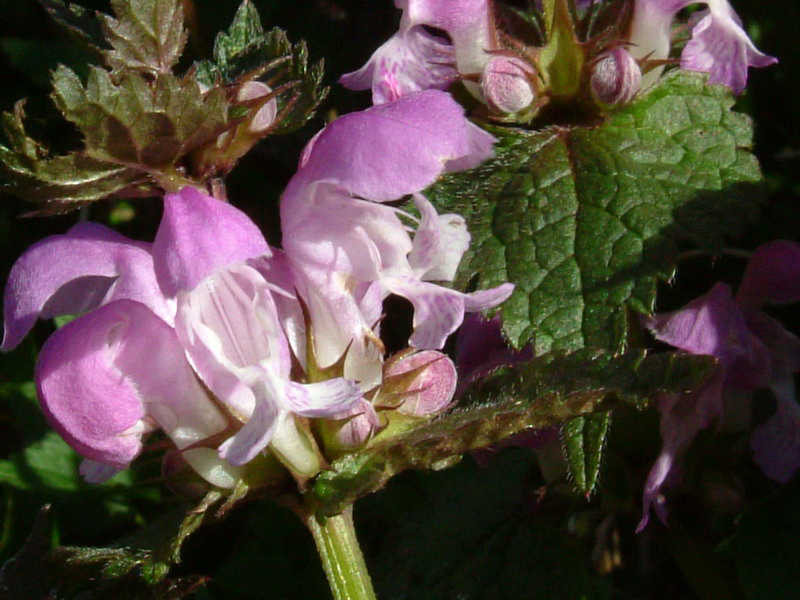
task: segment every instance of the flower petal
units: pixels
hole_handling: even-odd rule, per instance
[[[176,194],[167,194],[164,200],[164,213],[153,246],[156,276],[165,294],[175,296],[180,291],[193,289],[204,279],[218,269],[256,257],[270,255],[270,249],[258,228],[245,214],[234,207],[204,194],[192,187],[186,187]]]
[[[681,57],[681,68],[710,73],[708,83],[718,83],[728,86],[737,94],[742,93],[746,86],[749,67],[764,67],[777,63],[777,59],[762,53],[757,49],[742,28],[740,20],[727,0],[708,0],[709,10],[697,23],[692,31],[692,37],[683,50]]]
[[[706,294],[696,299],[677,311],[658,315],[646,320],[646,324],[658,340],[693,354],[706,354],[721,358],[732,357],[732,354],[741,354],[737,347],[731,347],[730,341],[734,337],[741,339],[748,336],[744,318],[733,300],[729,285],[718,283]]]
[[[174,314],[174,304],[163,297],[155,278],[152,259],[147,244],[132,241],[109,229],[95,223],[84,223],[75,226],[66,234],[49,237],[31,246],[17,261],[12,269],[5,289],[4,306],[5,333],[1,349],[9,350],[17,345],[30,330],[37,318],[50,318],[60,315],[81,313],[113,300],[130,299],[144,303],[160,317],[169,322]]]
[[[396,4],[405,10],[404,19],[413,24],[418,24],[441,29],[447,32],[453,41],[458,71],[467,74],[481,73],[490,56],[486,51],[496,49],[497,44],[492,37],[490,0],[399,0]]]
[[[643,495],[643,517],[636,531],[641,532],[648,524],[650,509],[654,509],[660,520],[666,524],[667,513],[663,490],[674,482],[677,476],[677,463],[698,433],[709,426],[722,413],[722,391],[725,379],[726,368],[718,368],[712,380],[700,389],[686,394],[665,394],[659,400],[658,408],[661,413],[661,432],[663,443],[661,453],[651,469],[646,482]]]
[[[316,418],[330,416],[348,410],[361,400],[362,394],[360,387],[353,381],[341,378],[337,378],[315,383],[303,384],[295,382],[288,382],[286,386],[282,400],[286,408],[292,412],[301,416]]]
[[[83,459],[79,468],[79,472],[86,482],[90,484],[100,484],[105,482],[112,478],[122,470],[102,463],[93,461],[89,459]]]
[[[465,307],[465,311],[469,313],[481,311],[498,306],[507,300],[511,295],[515,289],[515,285],[511,283],[505,283],[498,286],[486,290],[482,290],[466,294],[464,294]]]
[[[456,348],[456,363],[459,373],[459,386],[458,395],[472,381],[489,373],[500,366],[511,365],[533,359],[533,351],[530,345],[519,351],[512,349],[503,337],[501,325],[501,315],[496,315],[491,319],[487,319],[479,313],[474,313],[465,318],[464,322],[458,333]]]
[[[292,263],[328,271],[339,271],[356,280],[369,281],[377,279],[380,269],[396,269],[407,263],[406,257],[413,247],[408,232],[392,207],[353,198],[341,189],[326,183],[311,185],[308,196],[286,208],[283,215],[284,247]]]
[[[87,458],[119,469],[124,468],[140,451],[145,409],[135,382],[124,376],[114,365],[114,359],[126,336],[140,331],[147,332],[149,326],[169,328],[142,305],[128,301],[118,301],[104,306],[69,323],[55,332],[44,345],[37,364],[36,377],[37,389],[44,414],[52,426],[70,445]],[[131,327],[132,318],[143,319],[136,327]]]
[[[448,162],[468,157],[474,162],[488,158],[487,141],[495,139],[486,132],[476,131],[464,116],[463,110],[447,93],[431,90],[402,97],[397,101],[373,107],[367,110],[342,116],[331,123],[316,139],[303,167],[290,183],[283,199],[282,219],[286,220],[296,204],[304,203],[304,190],[314,182],[330,182],[355,195],[372,201],[385,202],[423,189],[432,183],[441,173],[449,168]]]
[[[777,409],[774,415],[753,431],[750,442],[754,455],[754,461],[768,477],[779,483],[789,483],[800,468],[800,406],[797,401],[793,379],[790,377],[771,384],[777,400]]]
[[[445,89],[458,78],[455,68],[455,50],[448,41],[430,34],[421,25],[400,30],[373,53],[368,62],[359,70],[343,75],[338,82],[352,90],[372,89],[372,100],[375,105],[394,101],[405,95],[429,89]]]
[[[408,299],[414,307],[413,333],[409,341],[411,346],[422,349],[439,349],[443,347],[447,337],[461,325],[465,312],[475,312],[496,306],[509,297],[514,288],[513,284],[506,284],[487,290],[466,294],[449,289],[408,276],[388,277],[382,277],[382,282],[388,291]]]
[[[470,237],[464,218],[455,214],[438,215],[431,203],[422,194],[414,194],[414,201],[422,217],[420,224],[414,237],[413,247],[408,256],[408,262],[421,279],[432,280],[452,281],[463,255],[469,247]]]
[[[179,295],[176,332],[198,374],[213,393],[242,419],[249,417],[257,403],[252,387],[261,379],[268,377],[288,377],[291,366],[288,344],[281,327],[271,289],[260,273],[248,265],[238,265],[219,270],[203,280],[192,291]]]
[[[385,277],[383,282],[387,290],[409,300],[414,307],[413,326],[414,330],[409,340],[410,346],[421,349],[439,349],[443,347],[448,336],[461,325],[464,315],[464,294],[410,277]]]
[[[243,465],[251,460],[268,445],[278,424],[280,412],[276,404],[272,401],[262,399],[257,401],[249,420],[242,429],[220,446],[219,451],[220,457],[227,460],[235,466]]]
[[[773,241],[759,247],[751,257],[736,296],[737,303],[743,306],[758,308],[768,303],[786,304],[800,301],[800,244],[787,241]]]

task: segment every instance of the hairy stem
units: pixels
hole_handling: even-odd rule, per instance
[[[305,518],[305,523],[311,532],[315,542],[335,600],[376,600],[371,581],[356,535],[352,517],[352,504],[343,513],[330,517],[321,517],[311,514]]]

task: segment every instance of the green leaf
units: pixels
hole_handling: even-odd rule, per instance
[[[105,36],[113,49],[106,53],[106,59],[109,66],[114,70],[130,69],[167,74],[179,60],[188,36],[183,24],[183,10],[181,0],[112,0],[112,5],[116,18],[101,14]]]
[[[279,46],[283,51],[274,56],[267,55],[267,48],[272,40],[268,38],[263,28],[257,8],[248,0],[244,0],[239,7],[227,32],[219,32],[216,38],[213,53],[213,63],[205,62],[206,68],[210,68],[226,82],[233,82],[243,75],[259,69],[270,61],[285,55],[288,48]],[[279,30],[275,29],[270,33],[270,37],[276,35]],[[213,79],[206,83],[212,86]]]
[[[536,490],[541,484],[535,457],[524,450],[512,450],[495,455],[488,469],[479,467],[469,459],[452,469],[434,474],[410,473],[393,481],[384,493],[365,499],[357,508],[355,517],[372,518],[377,522],[362,521],[360,535],[367,547],[376,547],[377,554],[368,558],[378,598],[385,600],[603,600],[613,598],[611,582],[598,577],[590,567],[588,547],[568,533],[562,515],[548,508],[548,497],[537,499]]]
[[[52,156],[26,133],[23,122],[24,118],[23,102],[19,102],[12,113],[2,113],[2,127],[9,145],[0,147],[0,175],[6,182],[5,190],[29,201],[44,204],[39,213],[52,214],[66,212],[96,200],[128,190],[147,186],[148,176],[133,169],[92,158],[81,152],[74,152],[64,155]]]
[[[467,451],[496,443],[515,433],[557,425],[571,418],[609,409],[616,403],[624,402],[642,406],[653,394],[670,391],[685,391],[701,384],[714,363],[712,359],[678,354],[659,354],[648,356],[642,351],[632,351],[618,356],[598,351],[580,351],[572,353],[552,353],[523,364],[501,370],[468,390],[459,408],[433,421],[427,422],[399,435],[384,436],[379,434],[363,451],[345,456],[333,463],[330,470],[320,474],[312,487],[322,514],[336,514],[359,497],[382,488],[391,477],[404,470],[449,466]]]
[[[228,31],[219,33],[216,39],[213,54],[213,61],[201,61],[195,64],[197,80],[210,87],[219,82],[236,83],[256,77],[262,80],[275,90],[285,86],[287,90],[277,96],[280,123],[272,133],[287,133],[305,124],[328,93],[328,88],[322,85],[323,62],[308,65],[308,53],[305,41],[294,45],[290,43],[284,31],[276,27],[268,32],[264,31],[257,9],[250,0],[243,0]]]
[[[21,452],[5,460],[0,460],[0,482],[22,490],[38,489],[46,489],[64,492],[76,492],[82,485],[78,471],[80,459],[70,447],[54,432],[48,432],[38,441],[29,445]]]
[[[132,71],[125,72],[116,82],[106,70],[95,67],[91,69],[85,86],[74,72],[61,65],[53,75],[54,90],[53,99],[66,118],[77,126],[85,137],[86,153],[96,159],[143,169],[167,170],[188,152],[214,138],[230,127],[227,117],[227,104],[223,89],[215,89],[204,95],[195,80],[181,81],[170,73],[158,73],[152,81],[142,74]]]
[[[49,554],[50,576],[60,590],[90,600],[104,598],[170,600],[184,597],[205,583],[205,578],[194,576],[177,579],[168,579],[171,567],[180,561],[180,549],[187,538],[205,521],[216,516],[210,512],[223,497],[222,493],[213,490],[196,507],[176,509],[164,515],[145,528],[111,546],[103,548],[61,547],[53,549]]]
[[[595,127],[563,126],[537,131],[493,128],[498,140],[495,158],[470,171],[446,176],[426,192],[441,212],[458,212],[467,219],[473,242],[461,265],[458,282],[463,289],[475,283],[484,289],[509,280],[517,285],[513,295],[503,306],[504,332],[517,348],[531,341],[537,355],[551,351],[595,347],[618,351],[625,347],[628,329],[626,307],[645,313],[653,311],[657,281],[671,278],[679,239],[715,248],[727,237],[739,235],[757,213],[761,177],[757,161],[751,153],[752,127],[748,117],[730,111],[734,98],[724,86],[706,86],[702,75],[675,70],[636,102],[614,114],[607,123]]]
[[[800,562],[800,486],[796,481],[775,495],[746,509],[741,517],[733,537],[725,543],[724,550],[732,555],[736,563],[739,582],[747,600],[796,600],[800,595],[800,572],[797,567]]]
[[[603,453],[611,420],[611,412],[606,412],[587,416],[574,418],[564,424],[562,428],[562,445],[569,467],[569,471],[576,489],[588,497],[593,492],[598,481]]]
[[[39,0],[40,3],[55,21],[65,29],[72,37],[76,38],[91,50],[99,54],[110,47],[103,34],[101,23],[93,12],[79,5],[70,3],[66,4],[60,0]]]

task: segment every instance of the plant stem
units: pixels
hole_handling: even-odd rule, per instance
[[[376,600],[371,581],[357,538],[352,518],[352,505],[341,514],[331,517],[319,519],[312,513],[305,518],[305,523],[311,532],[315,542],[335,600]]]

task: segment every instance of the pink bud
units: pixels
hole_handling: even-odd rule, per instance
[[[601,105],[612,106],[630,102],[641,87],[642,74],[639,66],[635,59],[622,47],[616,47],[601,54],[594,63],[590,81],[591,92],[595,100]]]
[[[385,381],[390,387],[392,380],[405,383],[403,391],[393,390],[401,395],[403,402],[398,409],[400,413],[416,416],[432,415],[444,411],[449,405],[454,395],[457,379],[456,369],[452,361],[445,355],[439,352],[428,350],[409,355],[390,365],[384,375]],[[416,370],[418,372],[409,382],[403,375],[411,373]]]
[[[251,133],[259,133],[264,131],[272,125],[275,120],[277,113],[277,101],[273,98],[260,108],[252,119],[248,128]],[[237,99],[241,102],[256,100],[271,93],[272,89],[265,84],[257,81],[248,81],[239,88]]]
[[[335,430],[334,436],[335,446],[339,448],[349,449],[358,447],[365,443],[379,428],[380,422],[372,405],[363,398],[356,406],[333,417],[338,420],[332,423]]]
[[[531,66],[521,59],[504,56],[495,56],[487,63],[480,80],[481,89],[485,100],[490,107],[499,112],[509,114],[519,112],[531,106],[536,99],[536,94],[531,82],[534,72]]]

